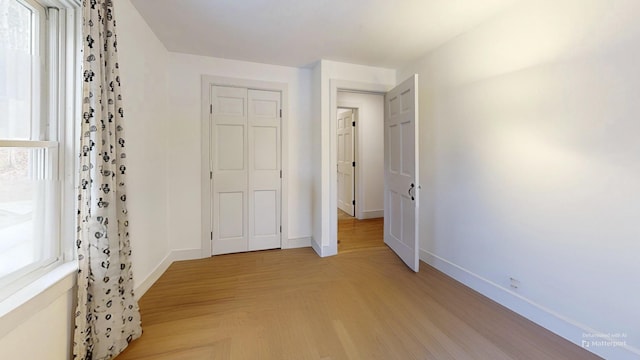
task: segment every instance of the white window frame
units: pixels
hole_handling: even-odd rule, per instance
[[[0,140],[0,147],[45,147],[52,157],[51,163],[55,168],[49,169],[53,175],[57,189],[55,193],[56,210],[51,214],[58,225],[54,247],[55,258],[39,263],[35,263],[0,280],[0,318],[4,319],[5,315],[14,315],[14,311],[48,289],[52,288],[66,278],[77,269],[74,247],[76,214],[75,192],[77,180],[77,132],[81,101],[81,13],[79,0],[19,0],[33,9],[39,9],[39,31],[41,50],[40,81],[41,91],[33,91],[41,97],[33,98],[36,114],[40,115],[41,123],[49,126],[32,126],[32,137],[39,140]],[[0,326],[0,337],[6,332],[4,326]]]

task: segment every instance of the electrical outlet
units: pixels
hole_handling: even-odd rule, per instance
[[[509,278],[510,282],[510,287],[515,290],[516,290],[520,287],[521,283],[518,279],[511,277]]]

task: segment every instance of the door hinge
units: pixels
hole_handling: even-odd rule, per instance
[[[280,233],[282,233],[282,226],[279,227]]]
[[[212,114],[212,104],[210,104],[210,114]]]
[[[282,109],[280,109],[279,112],[280,118],[282,118]]]
[[[352,167],[356,167],[356,162],[354,162],[356,161],[352,162]]]
[[[352,123],[353,128],[354,127],[356,126],[356,122],[354,120]]]
[[[212,175],[213,175],[212,171],[210,171],[210,179],[212,179]]]
[[[213,232],[211,232],[210,235],[210,239],[213,240]]]
[[[281,169],[280,172],[280,177],[282,180],[283,173]]]
[[[355,200],[352,200],[352,203],[355,207]]]

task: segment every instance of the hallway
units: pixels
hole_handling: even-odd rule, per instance
[[[338,209],[338,254],[362,249],[386,247],[383,240],[383,232],[384,218],[379,218],[360,220],[347,214]]]

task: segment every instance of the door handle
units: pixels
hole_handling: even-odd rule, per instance
[[[415,190],[415,186],[412,182],[408,190],[408,194],[411,198],[411,200],[415,200],[414,196],[415,195],[411,192]]]

